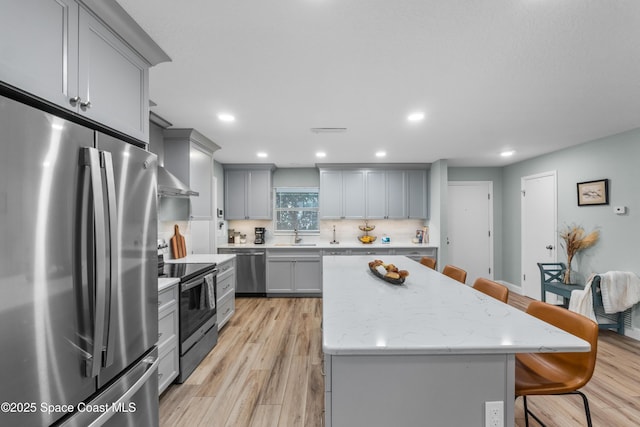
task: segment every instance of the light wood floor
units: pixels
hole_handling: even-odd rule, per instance
[[[192,375],[185,384],[171,386],[160,398],[160,425],[168,427],[181,426],[211,426],[320,427],[324,404],[324,387],[321,369],[321,298],[237,298],[236,303],[236,314],[221,332],[218,344]],[[640,342],[603,330],[599,340],[598,360],[594,376],[583,390],[589,398],[594,426],[621,427],[640,426]],[[586,425],[580,398],[575,396],[529,397],[531,409],[549,426],[568,427]],[[508,302],[517,308],[525,309],[530,299],[513,294]],[[522,403],[520,398],[516,403],[516,427],[524,426]]]

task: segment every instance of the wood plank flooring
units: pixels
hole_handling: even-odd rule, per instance
[[[184,384],[171,386],[160,398],[160,425],[168,427],[180,426],[235,427],[322,427],[324,403],[324,384],[322,375],[321,324],[322,302],[321,298],[237,298],[236,303],[236,314],[220,333],[219,343]],[[583,390],[589,398],[594,426],[621,427],[640,426],[640,342],[604,330],[600,335],[597,367],[593,378]],[[581,400],[574,396],[529,397],[530,407],[548,426],[568,427],[585,425]],[[524,311],[530,299],[513,294],[508,303]],[[516,403],[515,422],[516,427],[524,426],[522,403],[519,398]]]

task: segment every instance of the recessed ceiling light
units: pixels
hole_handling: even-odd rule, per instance
[[[324,152],[317,152],[315,157],[322,158],[326,157],[326,153]]]
[[[379,151],[375,153],[375,156],[381,158],[381,157],[385,157],[386,156],[386,152],[384,151]]]
[[[227,113],[222,113],[217,116],[220,121],[227,122],[234,122],[235,120],[235,116],[232,115]]]
[[[268,155],[266,152],[259,152],[258,151],[257,156],[261,158],[265,158],[269,156]]]
[[[425,114],[421,112],[413,112],[415,113],[411,113],[407,118],[408,121],[415,122],[423,120],[425,116]]]
[[[511,150],[506,150],[502,152],[499,154],[503,157],[509,157],[515,154],[515,151]]]

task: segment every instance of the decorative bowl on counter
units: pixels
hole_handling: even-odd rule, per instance
[[[374,242],[377,238],[376,236],[368,235],[361,235],[363,236],[359,236],[358,239],[361,243],[366,244],[370,244]]]
[[[406,276],[409,276],[409,272],[405,270],[399,270],[395,265],[391,264],[386,264],[379,260],[375,260],[368,263],[370,271],[377,277],[389,283],[396,285],[400,285],[404,284]]]
[[[367,224],[363,225],[365,226],[359,226],[359,229],[362,231],[366,232],[373,231],[375,229],[375,225],[370,226]]]

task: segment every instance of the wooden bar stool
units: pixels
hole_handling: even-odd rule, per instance
[[[420,263],[432,269],[435,269],[436,267],[436,260],[433,258],[425,256],[424,256],[420,259]]]
[[[462,269],[452,265],[447,265],[442,269],[442,274],[447,276],[464,284],[465,284],[467,275],[466,271]]]
[[[507,304],[509,293],[509,289],[505,286],[489,279],[483,278],[479,278],[474,281],[473,288],[502,302]]]

